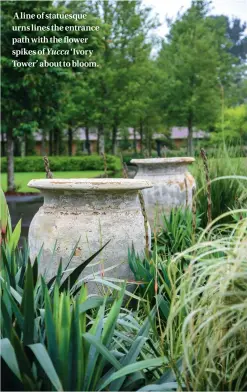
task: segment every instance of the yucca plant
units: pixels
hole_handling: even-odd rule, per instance
[[[32,265],[29,259],[29,252],[26,244],[22,250],[17,248],[20,230],[14,231],[14,242],[11,241],[12,235],[10,219],[5,199],[3,198],[5,215],[1,217],[3,240],[1,246],[1,269],[0,273],[1,293],[1,361],[3,374],[2,384],[3,390],[44,390],[97,391],[106,388],[110,390],[135,390],[159,378],[162,373],[161,369],[167,364],[167,360],[159,348],[157,340],[152,340],[152,328],[157,310],[153,309],[144,321],[139,319],[137,315],[122,307],[125,293],[125,287],[115,292],[111,298],[92,296],[88,296],[86,286],[77,279],[85,267],[99,253],[101,249],[72,271],[62,270],[62,263],[60,263],[56,276],[47,282],[38,273],[39,254]],[[68,265],[74,253],[72,252]]]
[[[168,217],[163,214],[163,226],[161,230],[153,235],[152,242],[152,250],[148,257],[140,258],[133,249],[129,253],[128,261],[138,286],[137,291],[143,298],[147,298],[151,306],[156,305],[156,297],[158,293],[162,299],[159,301],[160,315],[163,320],[167,320],[170,311],[171,295],[171,285],[168,273],[169,266],[172,255],[183,251],[192,245],[193,237],[192,211],[188,208],[177,207],[171,210]],[[184,257],[177,265],[177,275],[182,277],[184,270],[189,265]],[[196,216],[196,224],[197,236],[199,233],[199,225],[200,219]]]
[[[70,390],[99,391],[107,386],[112,390],[135,390],[139,386],[152,381],[155,376],[155,372],[141,372],[155,366],[158,370],[166,361],[164,357],[155,357],[158,351],[153,351],[153,346],[149,341],[149,334],[150,326],[155,315],[154,310],[141,326],[137,323],[133,323],[134,317],[119,317],[125,290],[124,286],[112,305],[108,310],[107,298],[87,297],[87,289],[83,286],[75,299],[68,291],[60,292],[59,286],[56,282],[52,296],[45,281],[41,278],[41,287],[35,284],[36,267],[28,263],[24,278],[25,283],[22,295],[18,294],[5,280],[1,278],[1,308],[2,312],[1,323],[2,338],[1,343],[1,355],[6,376],[4,380],[5,390]],[[39,290],[44,298],[44,305],[42,309],[37,299],[40,295]],[[122,322],[128,331],[125,335],[122,331]],[[156,378],[160,375],[158,371]]]
[[[247,339],[247,221],[246,216],[247,210],[239,210],[233,212],[229,211],[210,225],[203,233],[196,244],[182,253],[173,257],[170,264],[169,275],[172,285],[172,296],[171,311],[169,315],[166,335],[170,352],[169,354],[174,362],[183,355],[184,361],[183,379],[187,390],[245,391],[247,387],[247,357],[246,353]],[[218,230],[220,219],[228,219],[228,215],[235,216],[235,224],[230,226],[228,235],[217,238],[215,234]],[[190,264],[183,276],[177,279],[176,268],[182,256],[190,259]]]
[[[157,298],[159,298],[158,305],[162,319],[167,320],[169,314],[171,298],[171,287],[167,269],[169,264],[169,259],[165,260],[161,259],[156,250],[153,250],[149,258],[145,257],[141,259],[135,252],[133,248],[129,253],[128,261],[131,269],[135,277],[136,282],[138,283],[137,292],[141,297],[147,299],[149,307],[148,307],[143,303],[144,308],[147,312],[157,304]]]
[[[170,256],[176,253],[181,252],[191,246],[192,244],[194,234],[193,230],[198,231],[200,224],[200,218],[197,214],[195,221],[197,227],[193,227],[193,217],[191,209],[182,207],[172,208],[168,216],[164,214],[162,216],[162,223],[163,221],[162,229],[154,235],[153,239],[153,243],[157,248],[159,254],[164,257]]]

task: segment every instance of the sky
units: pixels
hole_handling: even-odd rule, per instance
[[[172,18],[176,17],[177,13],[182,10],[185,11],[191,5],[191,0],[143,0],[143,3],[148,6],[152,6],[154,13],[158,14],[159,20],[162,24],[157,30],[157,33],[163,38],[168,32],[168,28],[165,21],[166,17]],[[213,0],[211,8],[212,8],[211,14],[222,14],[226,15],[230,17],[238,17],[243,21],[247,21],[247,0]]]

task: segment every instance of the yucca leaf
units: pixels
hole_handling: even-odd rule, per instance
[[[62,274],[62,258],[60,258],[59,266],[57,272],[57,274],[52,277],[48,282],[47,285],[48,289],[50,289],[55,281],[57,282],[55,283],[57,283],[59,287],[60,285]]]
[[[2,247],[1,250],[1,258],[4,268],[6,269],[7,275],[7,277],[5,273],[5,276],[7,280],[13,288],[16,288],[16,284],[14,275],[12,275],[11,270],[11,254],[9,258],[10,259],[10,263],[8,260],[7,249],[4,248],[6,247]]]
[[[23,389],[27,391],[33,391],[35,392],[37,389],[36,385],[35,387],[35,382],[29,377],[25,374],[23,374],[22,377]]]
[[[97,308],[103,304],[105,302],[107,303],[105,304],[111,303],[115,300],[112,298],[108,298],[106,301],[104,298],[100,297],[92,297],[87,299],[83,303],[79,305],[79,311],[80,313],[84,313],[91,309]]]
[[[164,374],[156,381],[156,384],[162,384],[166,383],[175,382],[176,380],[176,376],[172,368],[171,368],[167,370],[166,370]],[[173,365],[175,365],[177,370],[181,373],[182,371],[183,358],[181,358]]]
[[[120,369],[122,367],[119,361],[115,358],[113,354],[111,354],[109,350],[98,340],[95,337],[88,333],[86,333],[82,335],[87,341],[88,342],[95,347],[98,352],[105,358],[105,360],[112,364],[116,369]]]
[[[123,359],[121,359],[121,365],[124,366],[133,363],[135,363],[139,354],[142,349],[142,348],[146,341],[146,338],[142,337],[143,336],[138,336],[130,348],[129,351]],[[121,388],[124,382],[126,377],[122,377],[112,382],[109,388],[110,391],[119,391]]]
[[[144,387],[138,390],[137,392],[157,392],[155,391],[160,392],[173,391],[177,391],[178,385],[178,383],[176,382],[166,382],[168,383],[158,384],[160,385],[154,384],[152,384]]]
[[[19,367],[22,377],[22,379],[24,375],[27,375],[30,380],[33,380],[33,377],[30,363],[28,358],[24,350],[23,344],[22,343],[16,333],[14,329],[12,329],[11,338],[11,342],[14,349]]]
[[[23,331],[24,325],[24,319],[22,314],[13,297],[13,296],[10,295],[9,291],[6,290],[6,293],[9,298],[9,300],[11,303],[12,310],[14,315],[15,315],[16,320],[21,330],[22,331]]]
[[[125,292],[125,288],[126,286],[125,284],[122,288],[118,298],[114,303],[110,310],[110,311],[105,322],[103,331],[102,336],[102,342],[107,348],[111,341],[115,328],[118,316],[122,305]]]
[[[123,358],[121,358],[120,362],[122,367],[130,363],[131,363],[135,362],[143,346],[147,339],[141,336],[139,336],[133,341],[133,340],[129,338],[129,342],[132,343],[130,349],[127,354],[125,354]],[[126,377],[122,377],[122,378],[112,382],[108,389],[111,391],[120,390],[122,386],[126,379]],[[110,376],[114,373],[114,369],[109,370],[100,381],[100,385],[97,386],[98,389],[102,383]],[[138,380],[139,379],[144,379],[143,375],[139,372]],[[125,340],[126,340],[126,336],[122,334],[121,335],[121,337]]]
[[[105,321],[101,340],[104,345],[104,346],[108,348],[112,339],[114,332],[117,320],[121,307],[122,304],[125,291],[125,285],[124,285],[121,290],[119,294],[119,298],[115,301],[111,308],[109,313]],[[100,360],[97,364],[95,375],[92,386],[93,391],[97,384],[97,382],[102,373],[103,369],[105,365],[105,362],[101,357]]]
[[[23,294],[21,307],[24,318],[23,340],[23,344],[26,345],[33,343],[34,329],[34,321],[35,317],[34,308],[34,295],[33,276],[32,269],[30,261],[28,261],[27,270],[26,269],[25,280],[24,290]]]
[[[58,370],[59,366],[58,348],[57,345],[56,331],[53,317],[52,312],[50,299],[47,287],[43,285],[43,289],[45,300],[45,319],[46,333],[48,352],[51,359],[56,369]]]
[[[93,382],[95,381],[96,377],[96,372],[95,368],[96,364],[99,354],[94,346],[85,341],[85,355],[87,359],[86,367],[85,368],[85,373],[84,386],[83,390],[93,390],[91,386],[91,382],[92,378],[94,378]],[[102,334],[103,324],[104,318],[105,304],[103,304],[99,309],[96,319],[95,319],[93,324],[89,331],[89,332],[95,339],[99,340]]]
[[[32,351],[41,367],[42,367],[47,377],[50,381],[57,391],[63,391],[63,388],[60,380],[58,376],[51,360],[47,352],[45,347],[41,344],[39,343],[35,343],[37,344],[32,344],[28,346]]]
[[[71,323],[70,298],[66,293],[62,293],[60,297],[59,316],[59,320],[57,326],[58,330],[57,331],[58,340],[59,356],[59,364],[60,362],[59,371],[59,375],[62,381],[64,389],[68,391],[68,360],[63,360],[68,358],[69,348],[70,333]]]
[[[11,337],[12,321],[8,311],[4,300],[4,296],[2,296],[1,301],[1,315],[2,331],[2,335],[10,339]]]
[[[9,243],[9,248],[11,252],[16,249],[17,246],[20,238],[21,230],[21,219],[20,219],[11,235]]]
[[[38,262],[37,257],[36,257],[32,266],[33,280],[33,286],[35,287],[37,282],[38,276]]]
[[[12,288],[10,285],[9,290],[12,295],[16,300],[20,305],[22,301],[22,298],[20,294],[14,289],[13,290],[13,286]],[[0,276],[0,280],[4,283],[6,283],[4,279]]]
[[[149,359],[137,362],[136,363],[125,366],[121,369],[116,372],[112,375],[106,380],[101,385],[99,389],[100,391],[104,389],[108,385],[112,382],[117,379],[133,373],[137,371],[139,371],[153,367],[156,367],[161,366],[168,362],[167,358],[165,357],[159,357],[161,358]]]
[[[16,357],[14,349],[9,339],[5,338],[3,339],[1,339],[1,345],[0,354],[8,366],[18,379],[21,380],[21,376],[20,371]]]
[[[137,389],[138,388],[145,383],[145,377],[141,371],[137,371],[139,372],[136,372],[127,377],[125,377],[125,381],[123,386],[122,389],[126,391],[136,391]],[[164,392],[163,390],[162,392]]]
[[[79,318],[78,303],[75,303],[72,310],[71,321],[69,348],[68,359],[68,390],[73,391],[80,390],[81,385],[83,378],[84,360],[83,362],[84,357],[84,353],[81,348],[81,344],[80,327]]]
[[[1,187],[0,188],[0,206],[1,210],[0,211],[1,213],[0,218],[1,228],[0,226],[1,232],[1,234],[5,234],[7,230],[7,226],[8,218],[9,213],[7,204],[5,196],[3,191]]]
[[[110,241],[110,240],[101,248],[85,261],[74,269],[65,280],[60,287],[60,292],[64,290],[67,290],[74,285],[76,281],[82,272],[91,261],[107,246]]]

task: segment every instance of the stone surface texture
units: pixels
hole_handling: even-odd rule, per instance
[[[150,181],[153,185],[153,188],[142,190],[143,194],[148,218],[150,225],[154,230],[154,227],[158,228],[161,224],[161,215],[163,211],[167,216],[171,209],[178,206],[185,206],[187,201],[189,207],[192,207],[192,197],[193,189],[196,185],[193,176],[187,171],[187,166],[193,162],[194,162],[194,158],[188,157],[181,157],[177,158],[161,158],[139,159],[134,159],[130,162],[138,166],[138,170],[135,179],[141,179]]]
[[[33,180],[27,185],[40,189],[44,197],[44,204],[33,218],[30,226],[28,239],[31,259],[33,261],[43,245],[40,267],[40,273],[46,272],[46,280],[55,275],[61,258],[63,259],[63,267],[67,266],[67,261],[78,240],[77,246],[69,268],[73,268],[80,264],[93,254],[109,240],[111,241],[103,250],[89,265],[83,273],[82,277],[93,275],[133,280],[134,279],[128,264],[128,249],[134,245],[135,251],[139,254],[144,254],[145,240],[144,219],[142,214],[138,196],[138,190],[153,186],[146,180],[116,179],[96,179],[92,180],[82,179],[46,179],[42,180]],[[102,290],[94,284],[89,284],[90,293],[97,293]],[[52,259],[53,249],[55,249],[54,255]]]

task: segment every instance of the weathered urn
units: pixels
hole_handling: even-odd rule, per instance
[[[188,165],[195,161],[193,157],[181,157],[177,158],[163,158],[141,159],[134,159],[130,162],[138,166],[138,170],[135,179],[141,179],[150,181],[153,185],[153,188],[143,190],[143,194],[149,222],[152,228],[156,227],[157,229],[161,224],[161,218],[163,211],[167,216],[173,207],[187,205],[191,207],[192,206],[193,188],[195,188],[195,181],[193,177],[187,170]]]
[[[43,246],[39,273],[45,273],[47,279],[55,275],[62,257],[64,267],[70,255],[78,240],[78,244],[71,262],[68,268],[73,268],[80,264],[103,246],[106,242],[110,240],[109,244],[101,252],[86,268],[82,276],[112,277],[128,280],[134,280],[128,264],[128,250],[133,244],[136,252],[140,254],[144,254],[145,240],[144,218],[142,214],[138,196],[138,191],[145,188],[149,188],[153,185],[146,180],[122,179],[44,179],[40,180],[31,180],[27,186],[39,189],[44,196],[44,204],[33,218],[30,226],[28,239],[30,250],[30,255],[32,262]],[[89,292],[99,292],[94,282],[89,285]],[[52,257],[55,244],[56,246],[53,258]]]

